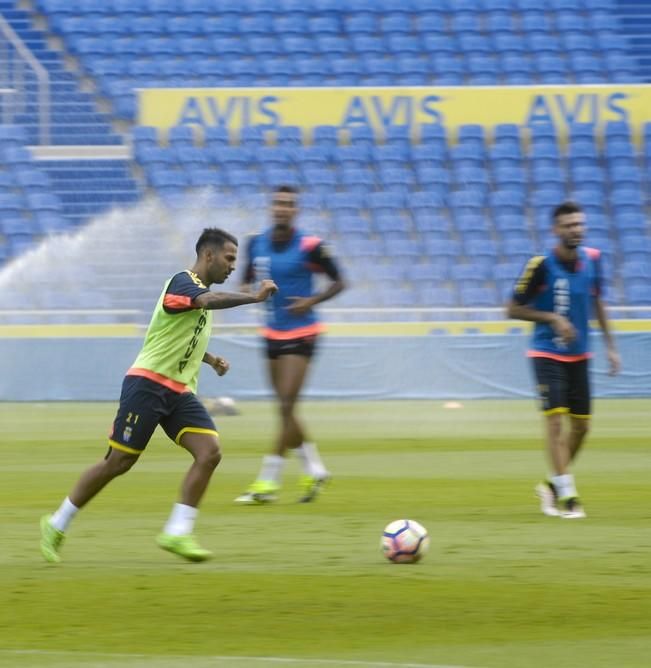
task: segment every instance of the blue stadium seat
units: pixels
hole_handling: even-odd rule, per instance
[[[457,240],[445,239],[436,239],[426,238],[424,244],[426,255],[436,260],[443,258],[451,259],[456,261],[461,253],[461,248],[459,243]]]
[[[455,36],[447,34],[428,31],[422,35],[422,48],[425,53],[435,53],[451,55],[458,53],[459,47]]]
[[[168,142],[171,147],[190,146],[194,146],[194,131],[192,127],[188,125],[172,126],[168,132]]]
[[[395,307],[399,308],[414,307],[419,304],[419,300],[415,291],[412,288],[390,287],[389,288],[382,290],[380,294],[382,305],[386,307]]]
[[[522,11],[520,18],[520,29],[528,40],[530,48],[532,53],[538,53],[546,49],[555,48],[560,51],[560,46],[557,38],[553,35],[551,18],[546,14],[540,11],[540,6],[538,6],[535,11]]]
[[[394,145],[387,144],[374,147],[372,151],[373,160],[377,163],[396,167],[404,167],[409,161],[409,147],[398,144]]]
[[[367,197],[367,207],[375,212],[396,212],[404,208],[404,199],[399,193],[387,192],[370,192]]]
[[[622,264],[620,271],[621,276],[625,282],[636,281],[634,280],[651,282],[651,266],[646,262],[638,260],[631,260],[627,258]]]
[[[427,191],[414,192],[409,195],[409,208],[413,211],[415,216],[418,216],[420,211],[424,211],[431,215],[438,209],[442,208],[445,202],[444,195],[440,192],[433,190],[425,190]]]
[[[504,57],[511,56],[521,56],[528,52],[528,48],[522,35],[518,34],[506,33],[499,32],[492,35],[492,41],[494,48],[494,53],[500,54]]]
[[[316,167],[325,167],[329,165],[331,159],[332,151],[328,146],[304,146],[293,150],[294,160],[303,167],[309,166]]]
[[[509,145],[518,148],[520,147],[521,138],[520,133],[520,127],[516,124],[498,124],[493,127],[492,138],[494,143],[502,145]]]
[[[514,19],[514,15],[509,11],[504,11],[493,9],[487,12],[484,19],[484,29],[490,33],[499,33],[503,34],[507,33],[516,34],[518,31]]]
[[[503,281],[509,281],[513,285],[520,275],[522,271],[523,267],[521,263],[513,262],[502,263],[493,265],[493,269],[492,278],[496,281],[502,282]]]
[[[326,55],[336,55],[340,56],[350,54],[351,50],[351,42],[345,37],[340,35],[318,34],[316,36],[319,52]]]
[[[345,32],[351,35],[361,34],[372,35],[379,32],[379,25],[377,16],[368,13],[352,12],[343,16],[343,23]]]
[[[404,151],[409,148],[411,141],[411,128],[407,125],[396,125],[392,124],[385,128],[385,142],[388,147],[401,147]]]
[[[628,261],[633,262],[640,261],[648,265],[648,260],[651,259],[651,237],[647,236],[627,236],[620,237],[620,247],[622,252]]]
[[[504,239],[502,243],[502,249],[504,257],[508,262],[519,263],[522,265],[530,257],[535,254],[531,242],[528,240],[514,238],[510,239]]]
[[[473,167],[457,166],[454,171],[456,187],[464,189],[481,191],[484,197],[488,191],[489,183],[488,173],[481,167]]]
[[[455,226],[465,243],[471,239],[485,241],[490,239],[490,228],[488,222],[485,217],[476,210],[474,211],[454,211],[455,221]]]
[[[347,215],[343,217],[334,217],[335,228],[338,234],[347,238],[360,238],[367,239],[371,238],[372,230],[369,220],[358,216]]]
[[[422,150],[431,151],[433,146],[438,150],[447,150],[447,136],[446,131],[443,125],[432,123],[422,124],[419,130],[419,144],[428,147]],[[412,157],[415,157],[416,147],[414,147]]]
[[[564,188],[566,181],[565,172],[557,167],[552,167],[544,163],[533,163],[531,173],[531,181],[535,188],[543,189],[551,187],[556,190]]]
[[[334,163],[347,168],[351,167],[355,168],[366,167],[370,166],[372,152],[373,148],[371,144],[363,144],[359,145],[352,145],[335,147],[332,152],[332,158]]]
[[[528,238],[529,232],[525,218],[521,215],[510,213],[496,212],[493,219],[496,231],[504,238]]]
[[[645,285],[639,284],[641,285],[632,285],[624,287],[626,302],[632,306],[646,306],[651,305],[651,286],[647,284]]]
[[[206,147],[224,147],[229,145],[230,139],[227,128],[220,126],[209,126],[204,129],[204,142]]]
[[[618,188],[612,190],[610,197],[610,202],[611,206],[619,215],[624,214],[636,214],[642,211],[643,202],[640,190],[636,188]]]
[[[572,180],[576,187],[584,187],[582,186],[603,188],[605,181],[603,170],[598,166],[594,166],[578,165],[571,170]]]
[[[285,147],[295,147],[303,145],[303,132],[301,128],[297,126],[281,126],[275,129],[277,145]]]
[[[335,189],[337,184],[337,178],[333,170],[326,168],[310,167],[306,167],[303,171],[304,178],[310,189],[316,192],[327,193]]]
[[[243,146],[224,146],[219,145],[209,148],[213,161],[217,164],[223,164],[231,166],[243,167],[248,165],[252,160],[251,150]]]
[[[313,144],[323,147],[333,147],[337,145],[338,141],[338,127],[327,125],[319,125],[314,128],[312,135]]]
[[[375,136],[371,127],[364,125],[352,126],[349,129],[350,142],[352,146],[366,146],[370,148],[375,144]]]
[[[390,13],[392,14],[380,15],[380,31],[386,33],[397,33],[410,34],[413,29],[412,21],[410,16],[402,14]]]
[[[485,56],[494,53],[494,47],[488,37],[481,33],[474,33],[470,32],[460,34],[458,39],[460,48],[465,57],[478,56]]]
[[[505,166],[497,166],[493,172],[493,176],[497,189],[511,189],[522,190],[526,187],[527,183],[526,175],[523,169],[519,167]]]
[[[465,213],[480,213],[485,205],[480,193],[476,191],[461,190],[450,193],[448,198],[450,207],[455,213],[455,215],[462,215]]]
[[[462,77],[466,74],[467,70],[464,62],[455,55],[446,53],[435,53],[431,59],[433,70],[433,72],[440,76],[455,75]]]
[[[426,163],[421,163],[416,165],[416,174],[417,180],[423,189],[433,191],[441,191],[447,189],[451,183],[450,172],[442,167],[431,166]]]
[[[381,166],[378,172],[378,181],[381,187],[392,192],[398,190],[403,191],[409,189],[414,183],[414,176],[412,170],[404,167]]]
[[[11,215],[15,216],[21,214],[25,206],[25,202],[23,197],[13,193],[6,193],[4,194],[0,194],[0,211],[4,217],[4,215]]]
[[[598,45],[595,38],[592,34],[583,32],[573,32],[561,32],[560,35],[565,51],[569,53],[577,52],[586,55],[594,55],[598,50]]]
[[[414,38],[414,36],[410,34],[400,33],[392,33],[387,36],[386,41],[389,48],[388,52],[396,56],[405,55],[405,54],[410,55],[420,54],[422,47],[419,40]]]
[[[430,305],[434,307],[448,307],[452,308],[456,306],[457,302],[455,294],[450,288],[444,287],[436,287],[425,290],[421,297],[421,305]]]
[[[218,187],[224,185],[225,181],[224,174],[218,170],[206,168],[190,169],[188,176],[190,184],[194,187],[210,187],[208,186]]]
[[[494,211],[502,213],[510,213],[515,215],[524,213],[525,201],[525,194],[523,190],[510,189],[508,190],[499,190],[493,191],[490,195],[490,204]]]
[[[482,148],[475,146],[459,144],[450,150],[450,156],[453,162],[460,166],[462,165],[468,167],[483,167],[485,154]]]
[[[431,238],[435,237],[443,239],[450,239],[450,223],[446,218],[427,208],[412,210],[413,216],[415,229],[425,238]]]
[[[433,264],[428,262],[427,264],[415,264],[411,262],[406,266],[406,279],[414,283],[417,290],[422,289],[421,285],[434,286],[446,280],[449,274],[449,268],[447,263],[441,263]]]
[[[500,301],[495,288],[486,286],[480,287],[462,286],[460,290],[461,305],[468,307],[492,307],[498,305]]]
[[[616,227],[620,235],[635,235],[644,236],[647,232],[648,227],[646,218],[643,212],[639,211],[634,213],[620,213],[616,211],[615,212]]]
[[[351,34],[352,50],[361,56],[370,55],[374,55],[375,56],[385,54],[387,50],[387,47],[384,39],[374,34],[359,33],[361,34]]]
[[[226,180],[230,188],[235,192],[242,195],[246,195],[258,192],[262,189],[262,182],[260,174],[252,170],[234,167],[229,166],[226,170]]]
[[[477,287],[481,286],[488,280],[490,280],[490,265],[482,262],[474,262],[470,264],[462,264],[458,263],[451,266],[450,271],[451,279],[458,284],[468,287]]]
[[[490,238],[486,239],[470,238],[468,239],[464,239],[464,252],[466,256],[473,258],[473,260],[489,260],[493,265],[499,255],[497,245],[495,241]]]
[[[494,144],[489,151],[489,162],[493,168],[504,167],[514,168],[522,165],[522,154],[520,148],[513,145],[505,144]]]
[[[173,150],[176,155],[177,162],[188,167],[208,167],[212,161],[212,156],[210,152],[200,148],[186,144],[178,144]]]
[[[335,216],[358,216],[362,210],[366,208],[366,198],[364,193],[352,192],[333,192],[328,197],[326,203]]]
[[[399,237],[404,239],[408,238],[411,231],[411,227],[407,221],[400,216],[389,215],[380,215],[373,219],[373,229],[385,238],[390,237],[394,238]]]
[[[367,192],[375,187],[375,177],[371,170],[364,168],[349,168],[343,167],[339,173],[339,181],[341,186],[350,191],[358,191]]]
[[[33,212],[40,213],[44,212],[61,213],[63,209],[61,201],[58,196],[52,193],[32,193],[27,195],[27,205]]]
[[[379,258],[385,255],[384,245],[380,240],[372,239],[350,239],[346,245],[346,249],[351,258],[362,258],[366,257],[371,258]]]
[[[272,146],[270,147],[266,147],[256,152],[256,157],[258,162],[261,166],[265,166],[277,168],[286,168],[294,163],[294,154],[292,150],[281,146]]]

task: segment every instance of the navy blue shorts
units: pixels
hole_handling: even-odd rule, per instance
[[[567,413],[575,417],[584,418],[589,418],[591,413],[591,396],[588,369],[588,360],[583,360],[572,362],[563,362],[548,358],[533,358],[534,373],[536,378],[538,391],[541,401],[541,408],[544,414]]]
[[[265,339],[266,345],[266,354],[268,359],[273,360],[285,355],[297,355],[312,358],[315,353],[317,345],[317,335],[311,335],[292,339]]]
[[[120,403],[109,440],[109,445],[119,450],[138,455],[144,451],[157,425],[161,426],[169,438],[179,445],[182,434],[188,432],[217,434],[216,426],[203,405],[192,392],[179,393],[144,377],[127,375],[123,382]]]

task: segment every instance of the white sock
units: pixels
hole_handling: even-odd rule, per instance
[[[167,534],[176,536],[187,535],[193,533],[194,524],[198,513],[198,509],[194,507],[180,503],[176,503],[173,507],[171,514],[165,526],[164,531]]]
[[[67,528],[79,510],[70,500],[67,496],[59,508],[52,516],[50,522],[52,526],[58,530],[63,532],[67,530]]]
[[[562,499],[570,497],[574,497],[578,496],[575,485],[574,476],[571,474],[566,474],[562,475],[554,475],[551,479],[557,491],[558,497]]]
[[[328,472],[322,461],[317,447],[315,443],[305,442],[299,447],[294,449],[294,451],[301,462],[305,474],[311,476],[319,478],[327,476]]]
[[[261,468],[257,478],[258,481],[280,484],[285,463],[285,458],[279,455],[265,455],[263,459]]]

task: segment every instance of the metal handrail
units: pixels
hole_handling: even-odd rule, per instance
[[[31,52],[4,17],[0,13],[0,31],[14,47],[18,53],[34,72],[38,80],[39,127],[39,132],[40,144],[45,145],[50,144],[50,76],[46,69]]]

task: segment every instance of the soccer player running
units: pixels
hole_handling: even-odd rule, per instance
[[[565,202],[553,211],[553,231],[558,239],[556,246],[548,255],[532,257],[515,285],[513,296],[507,308],[507,317],[535,322],[531,349],[528,354],[532,361],[546,423],[546,439],[552,473],[536,490],[543,514],[571,519],[587,517],[578,495],[570,465],[576,457],[588,432],[591,414],[591,399],[588,373],[589,345],[589,319],[593,308],[604,336],[611,375],[618,372],[620,363],[601,297],[602,281],[599,250],[581,246],[585,230],[585,215],[577,203]],[[569,431],[563,432],[563,415],[569,415]]]
[[[269,375],[279,405],[280,429],[270,454],[265,455],[257,478],[244,494],[236,498],[236,503],[253,504],[275,501],[280,488],[285,459],[289,450],[293,450],[300,459],[304,474],[301,479],[301,502],[312,502],[330,476],[321,459],[316,444],[310,441],[303,426],[295,414],[297,404],[317,343],[317,337],[324,329],[312,307],[337,295],[345,286],[338,267],[320,238],[312,236],[293,226],[298,211],[296,190],[288,186],[280,186],[274,192],[272,198],[272,226],[264,232],[251,237],[246,250],[244,284],[244,289],[249,289],[257,280],[272,279],[280,289],[267,304],[266,323],[262,333],[265,341]],[[330,280],[323,292],[315,292],[314,272],[325,273]]]
[[[204,561],[212,554],[199,546],[192,533],[199,505],[213,473],[221,458],[218,435],[215,425],[195,394],[200,366],[203,361],[221,376],[229,370],[229,362],[206,351],[211,334],[212,311],[264,301],[278,289],[271,280],[262,281],[256,294],[213,292],[208,287],[214,283],[222,284],[236,267],[238,240],[224,230],[209,228],[203,231],[196,244],[196,260],[192,269],[180,272],[167,281],[153,313],[141,351],[124,378],[119,406],[109,438],[109,449],[104,459],[84,472],[56,512],[41,518],[41,552],[48,562],[61,562],[59,552],[69,525],[77,513],[114,478],[127,472],[136,463],[159,423],[171,440],[189,452],[195,459],[182,483],[179,502],[174,505],[168,521],[157,540],[160,547],[191,561]]]

